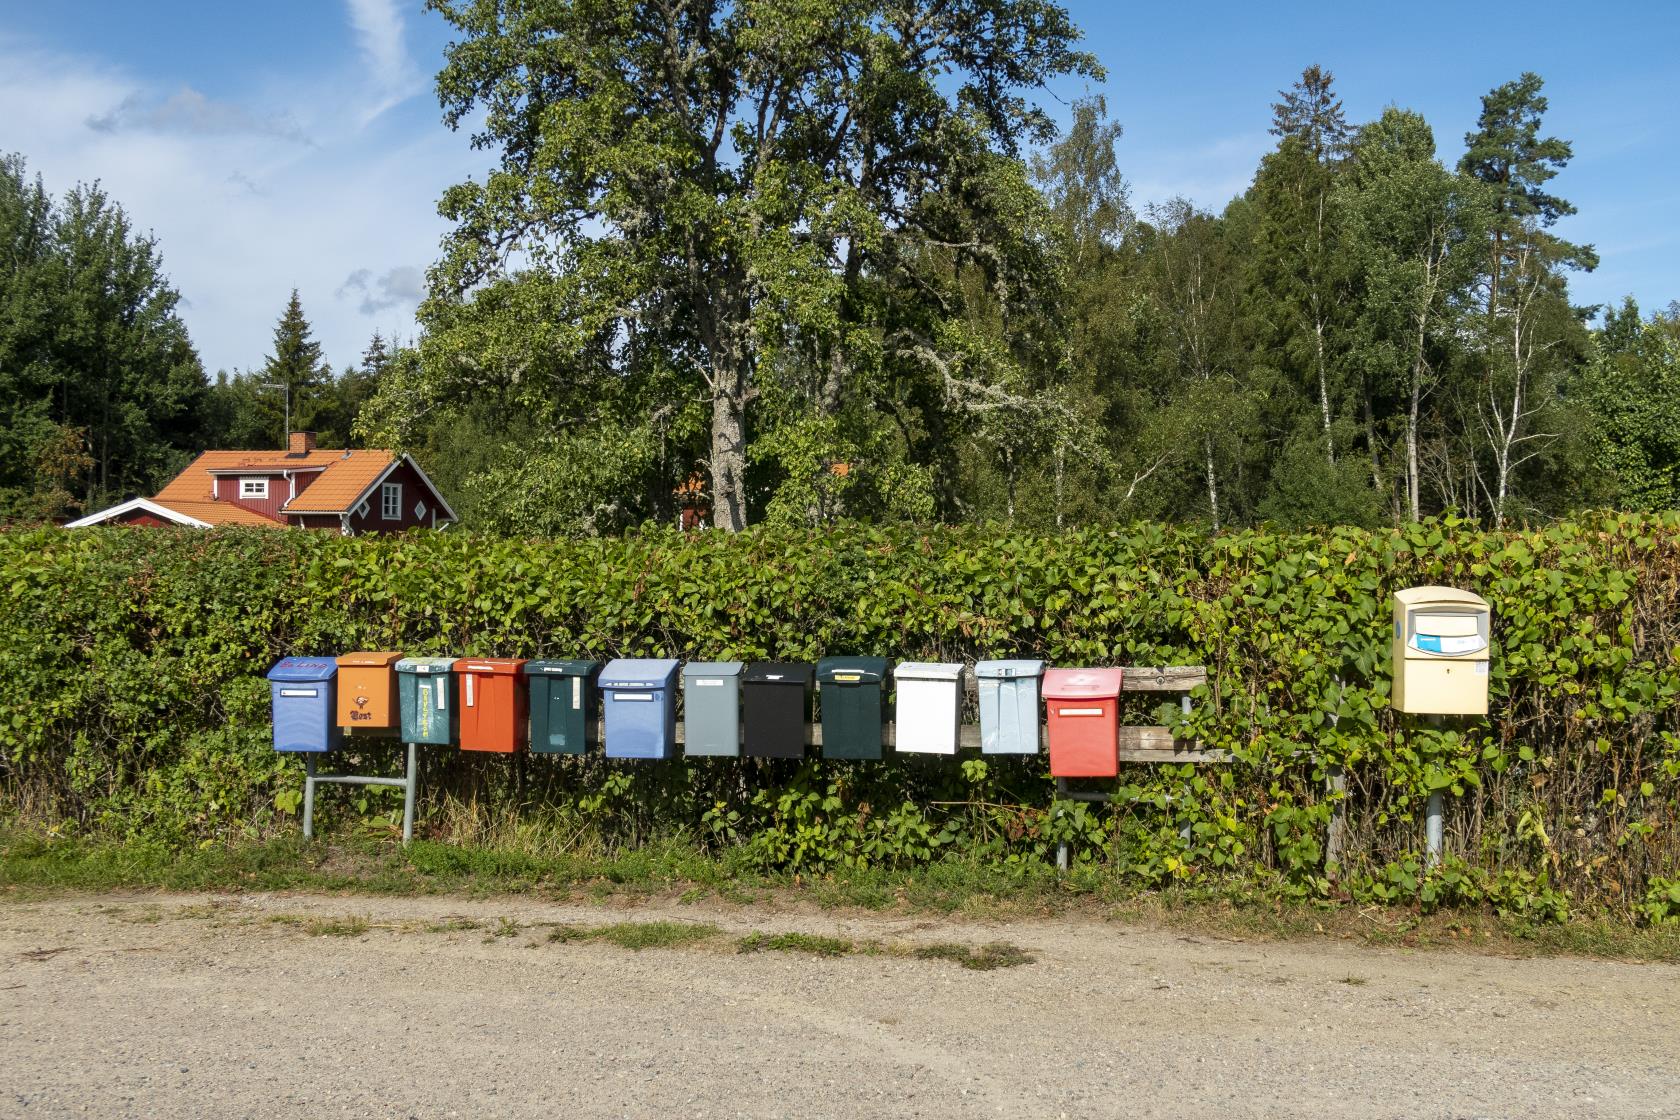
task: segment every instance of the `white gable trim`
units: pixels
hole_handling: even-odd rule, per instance
[[[212,528],[211,524],[178,512],[147,498],[136,498],[68,523],[65,528],[78,528],[94,526],[135,511],[142,511],[173,523],[196,528]]]
[[[391,462],[353,501],[347,504],[347,510],[356,511],[364,502],[368,502],[378,489],[399,466],[406,464],[414,471],[435,501],[443,510],[450,521],[457,521],[457,517],[440,492],[410,455],[405,453]]]

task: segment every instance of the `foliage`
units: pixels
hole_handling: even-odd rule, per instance
[[[1451,518],[1388,531],[1202,534],[1157,525],[1041,536],[999,528],[758,530],[739,536],[645,531],[622,539],[502,540],[451,533],[351,539],[309,533],[58,531],[0,534],[0,694],[17,698],[0,715],[0,784],[9,812],[76,830],[185,843],[258,836],[294,827],[301,764],[269,750],[266,666],[281,655],[382,647],[429,653],[810,659],[835,650],[880,651],[902,659],[1037,655],[1062,664],[1206,664],[1211,678],[1188,719],[1140,703],[1129,719],[1172,724],[1237,758],[1230,766],[1127,767],[1111,807],[1056,801],[1041,759],[971,758],[959,765],[901,756],[877,763],[700,760],[616,765],[599,758],[530,760],[522,779],[499,761],[439,750],[429,760],[423,829],[474,842],[504,813],[613,850],[634,851],[669,836],[691,837],[745,871],[813,873],[979,861],[1006,878],[1040,875],[1061,842],[1072,846],[1076,871],[1155,885],[1231,879],[1300,899],[1347,897],[1423,907],[1481,904],[1532,921],[1600,908],[1651,916],[1680,865],[1680,516],[1609,514],[1523,533],[1484,533]],[[1493,719],[1431,726],[1388,710],[1388,593],[1424,582],[1471,586],[1491,599],[1494,610]],[[388,826],[399,801],[377,791],[322,801],[322,820]],[[1449,861],[1423,871],[1421,810],[1431,790],[1448,793]],[[1339,855],[1328,849],[1333,806],[1344,810]]]
[[[29,183],[21,157],[0,155],[0,522],[65,519],[155,487],[179,469],[199,439],[206,379],[177,310],[182,297],[167,281],[156,240],[136,231],[127,213],[96,185],[76,185],[60,199],[52,199],[39,179]]]

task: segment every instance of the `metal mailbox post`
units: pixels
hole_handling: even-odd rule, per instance
[[[1056,777],[1113,777],[1118,775],[1118,712],[1123,672],[1117,668],[1083,668],[1079,669],[1050,669],[1044,673],[1042,689],[1047,711],[1047,733],[1051,774]]]
[[[599,661],[574,660],[530,660],[522,669],[528,679],[530,750],[535,753],[580,755],[595,736],[599,709],[597,680],[601,667]]]
[[[821,659],[816,666],[821,713],[822,757],[835,759],[878,760],[883,757],[883,726],[886,714],[886,687],[890,664],[885,658],[836,656]]]
[[[687,756],[733,757],[740,754],[740,717],[741,699],[740,680],[744,665],[739,661],[691,662],[683,668],[684,728],[684,749]]]
[[[459,746],[463,750],[512,754],[524,745],[528,738],[529,700],[523,659],[489,658],[460,658],[453,667],[458,683],[460,714]]]
[[[676,659],[618,659],[608,663],[600,674],[599,685],[603,696],[605,753],[609,759],[669,759],[674,752],[676,695],[675,680],[680,664]]]
[[[814,666],[807,663],[755,662],[746,667],[743,686],[743,752],[749,756],[776,758],[803,758],[805,751]]]
[[[1040,747],[1039,686],[1044,669],[1043,660],[986,660],[976,664],[982,754],[1038,754]]]
[[[898,664],[894,674],[896,690],[895,723],[895,750],[899,752],[955,755],[957,747],[961,712],[962,677],[963,665],[959,663],[930,663],[912,662]]]

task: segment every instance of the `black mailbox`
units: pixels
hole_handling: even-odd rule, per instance
[[[748,665],[743,677],[743,753],[748,756],[779,758],[803,758],[805,751],[814,666],[806,663],[755,662]]]

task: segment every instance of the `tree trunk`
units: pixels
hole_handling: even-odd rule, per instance
[[[1058,531],[1063,530],[1064,514],[1065,445],[1058,441],[1055,453],[1055,501],[1056,505],[1055,518],[1056,527]]]
[[[1211,437],[1204,437],[1204,446],[1206,473],[1206,481],[1210,502],[1213,529],[1217,532],[1221,527],[1214,453]]]
[[[1335,455],[1330,404],[1328,399],[1327,375],[1324,351],[1324,324],[1322,316],[1317,311],[1315,306],[1315,342],[1320,409],[1328,462],[1331,466],[1335,466]]]
[[[1422,374],[1415,364],[1412,372],[1406,434],[1408,509],[1410,518],[1414,522],[1420,519],[1420,481],[1418,439],[1420,412]]]
[[[720,364],[713,369],[710,471],[712,495],[712,526],[734,533],[747,527],[747,511],[744,474],[745,468],[746,425],[745,420],[746,389],[744,372],[738,365]]]

